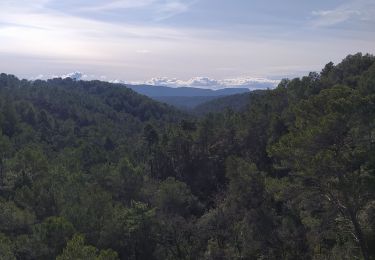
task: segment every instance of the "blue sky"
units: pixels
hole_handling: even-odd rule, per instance
[[[188,85],[192,81],[201,81],[209,87],[217,83],[230,82],[233,87],[249,81],[262,81],[302,75],[309,71],[319,70],[329,61],[338,62],[348,54],[358,52],[375,53],[375,0],[332,0],[328,1],[284,0],[120,0],[0,0],[0,71],[28,78],[47,78],[56,75],[62,75],[75,71],[82,71],[85,79],[98,78],[108,80],[120,80],[130,82],[141,82]]]

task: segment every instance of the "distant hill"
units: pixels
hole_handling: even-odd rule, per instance
[[[244,88],[228,88],[216,90],[197,88],[187,87],[183,87],[175,88],[162,86],[142,85],[126,85],[127,87],[132,89],[138,93],[145,95],[159,101],[172,105],[181,109],[190,109],[194,108],[199,105],[212,100],[216,98],[231,95],[244,93],[248,93],[250,89]]]
[[[77,81],[70,78],[64,79],[58,78],[45,81],[38,80],[34,81],[20,80],[12,75],[0,74],[0,109],[6,107],[10,112],[9,113],[16,123],[12,123],[12,127],[5,127],[7,120],[7,116],[2,116],[0,111],[0,133],[6,134],[11,137],[16,136],[28,131],[36,137],[24,146],[36,143],[53,148],[56,153],[64,149],[85,142],[93,145],[99,151],[103,151],[106,140],[115,141],[119,144],[129,144],[133,142],[139,142],[144,126],[151,122],[155,125],[162,125],[168,122],[177,121],[183,114],[171,107],[153,100],[130,89],[111,83],[99,81]],[[47,121],[45,129],[40,128],[41,120]]]
[[[210,113],[218,113],[222,112],[227,109],[230,109],[238,112],[244,110],[251,101],[252,97],[265,93],[265,90],[257,90],[251,92],[226,96],[213,99],[198,105],[192,110],[193,114],[200,115],[204,115]]]
[[[165,96],[172,97],[190,97],[195,96],[193,97],[201,96],[199,97],[208,96],[223,96],[236,94],[249,92],[249,89],[245,88],[227,88],[216,90],[198,88],[188,87],[181,87],[175,88],[163,86],[141,85],[125,85],[128,87],[141,94],[151,97],[161,97]]]
[[[152,97],[153,99],[173,106],[183,110],[190,110],[195,108],[198,106],[206,103],[221,97],[213,96],[195,96],[191,97],[183,96],[161,96],[159,97]]]

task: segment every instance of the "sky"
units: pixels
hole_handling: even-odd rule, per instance
[[[159,85],[182,86],[200,86],[210,88],[241,86],[246,87],[258,82],[274,85],[282,78],[300,76],[312,71],[320,71],[323,66],[330,61],[338,63],[347,55],[359,52],[375,54],[375,0],[191,0],[6,0],[0,0],[0,71],[28,79],[45,78],[74,75],[80,79],[98,79],[116,82],[145,83]]]

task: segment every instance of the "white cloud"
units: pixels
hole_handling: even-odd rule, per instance
[[[164,20],[184,12],[188,11],[191,3],[184,3],[181,1],[173,0],[169,0],[171,1],[167,1],[161,5],[159,7],[157,11],[158,15],[155,20],[158,21]]]
[[[160,77],[162,78],[154,78],[150,80],[143,82],[131,82],[134,84],[145,84],[158,86],[179,87],[187,87],[204,88],[211,89],[234,88],[264,89],[276,87],[280,80],[275,80],[263,78],[243,77],[235,78],[220,80],[213,79],[206,77],[196,77],[185,81],[173,78]]]
[[[36,80],[42,80],[46,77],[42,74],[40,74],[34,77],[32,77],[29,79],[33,81]]]
[[[73,72],[57,76],[56,75],[50,76],[43,76],[43,79],[56,78],[61,78],[63,79],[70,78],[77,81],[82,80],[86,81],[93,80],[97,80],[106,81],[107,79],[107,77],[103,75],[101,76],[94,75],[92,74],[88,75],[78,71],[74,71],[76,72]]]
[[[375,21],[375,1],[371,0],[351,0],[350,2],[339,6],[337,8],[330,10],[323,10],[313,11],[312,14],[314,16],[313,23],[314,26],[323,27],[336,25],[344,22],[351,21]]]
[[[195,77],[185,82],[188,86],[195,87],[213,88],[217,88],[222,86],[221,82],[217,80],[206,77]]]
[[[271,89],[276,87],[281,80],[276,80],[264,78],[249,77],[229,78],[231,79],[218,80],[207,77],[195,77],[188,80],[182,80],[175,78],[161,77],[155,78],[145,81],[127,81],[116,79],[108,79],[108,77],[103,75],[101,76],[94,75],[92,74],[88,75],[81,72],[77,71],[75,72],[69,73],[58,76],[51,76],[39,75],[35,77],[31,77],[30,80],[42,79],[55,78],[71,78],[75,80],[85,80],[83,81],[96,80],[107,81],[111,83],[117,83],[137,85],[143,85],[143,84],[155,86],[164,86],[176,88],[179,87],[188,87],[210,89],[237,88],[247,88],[251,90],[258,89]]]
[[[74,0],[0,0],[0,71],[11,73],[28,78],[40,74],[58,74],[62,71],[71,71],[75,70],[86,71],[97,75],[106,74],[109,79],[127,79],[131,81],[141,81],[162,75],[170,77],[165,84],[186,85],[199,85],[218,88],[229,82],[213,82],[200,79],[171,82],[170,78],[185,79],[200,75],[206,75],[214,79],[228,79],[243,75],[280,78],[300,70],[318,70],[328,61],[338,62],[349,53],[362,52],[374,52],[374,34],[366,32],[343,32],[339,38],[335,33],[320,34],[323,30],[314,32],[310,35],[308,29],[305,33],[285,38],[279,38],[273,34],[269,37],[258,36],[259,31],[263,31],[262,27],[252,26],[240,30],[224,27],[220,25],[211,27],[200,26],[184,27],[182,23],[155,23],[151,15],[161,16],[186,10],[183,4],[194,3],[194,0],[181,1],[173,0],[157,0],[147,6],[130,8],[149,8],[153,11],[136,10],[130,19],[122,19],[130,10],[121,10],[115,15],[76,12],[77,7],[97,5],[108,3],[120,3],[124,6],[141,5],[139,1],[89,0],[78,1]],[[142,20],[134,17],[141,11]],[[365,15],[361,19],[375,19]],[[147,0],[140,0],[144,4],[148,4]],[[314,18],[319,19],[318,12]]]
[[[185,81],[174,78],[163,77],[159,77],[157,78],[153,78],[147,81],[143,82],[133,82],[133,84],[145,84],[158,86],[179,87],[187,87],[206,88],[210,88],[214,89],[223,88],[225,87],[220,81],[206,77],[195,77]]]
[[[361,13],[359,10],[329,10],[325,11],[313,11],[313,15],[319,17],[317,21],[316,25],[328,26],[337,24],[343,22],[344,22],[356,16],[360,17]]]
[[[173,29],[159,26],[147,26],[104,22],[70,15],[41,8],[46,1],[39,1],[38,5],[25,3],[24,7],[16,11],[13,10],[14,4],[0,3],[0,43],[0,52],[18,55],[30,55],[47,58],[53,58],[58,61],[70,59],[71,60],[78,60],[92,64],[112,60],[116,57],[127,56],[132,52],[135,53],[139,48],[143,48],[146,43],[149,44],[145,39],[154,40],[153,44],[161,42],[187,38],[185,32],[178,31]]]
[[[279,84],[280,80],[276,80],[264,78],[259,78],[246,77],[242,78],[235,78],[223,80],[222,82],[225,86],[230,87],[240,87],[252,89],[260,89],[273,88],[275,87]]]
[[[12,10],[15,12],[25,10],[40,10],[44,8],[46,4],[47,4],[51,1],[49,0],[31,0],[33,1],[27,0],[16,0],[18,1],[10,0],[4,0],[0,1],[0,6],[2,10]]]
[[[193,0],[186,1],[174,0],[112,0],[106,1],[101,1],[97,4],[88,6],[86,5],[77,9],[78,12],[117,12],[124,9],[140,9],[148,11],[152,14],[155,21],[159,21],[167,19],[172,17],[181,13],[187,12]]]
[[[137,1],[131,0],[118,0],[116,1],[106,1],[100,4],[90,6],[86,6],[78,9],[80,11],[109,11],[123,9],[138,8],[142,8],[150,5],[156,2],[156,0],[135,0]]]
[[[78,71],[76,72],[69,73],[58,77],[65,79],[66,78],[70,78],[76,80],[82,80],[88,78],[88,76]]]

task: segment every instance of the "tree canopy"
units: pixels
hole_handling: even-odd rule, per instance
[[[198,118],[152,100],[120,85],[97,81],[78,81],[71,79],[60,79],[28,81],[4,74],[0,74],[0,259],[107,259],[317,259],[375,259],[375,57],[359,53],[347,56],[340,64],[328,63],[320,73],[313,72],[301,78],[283,79],[276,89],[253,93],[246,99],[241,98],[241,109],[223,109],[221,104],[210,103],[208,110],[214,112]],[[226,100],[230,103],[236,102],[233,97]]]

